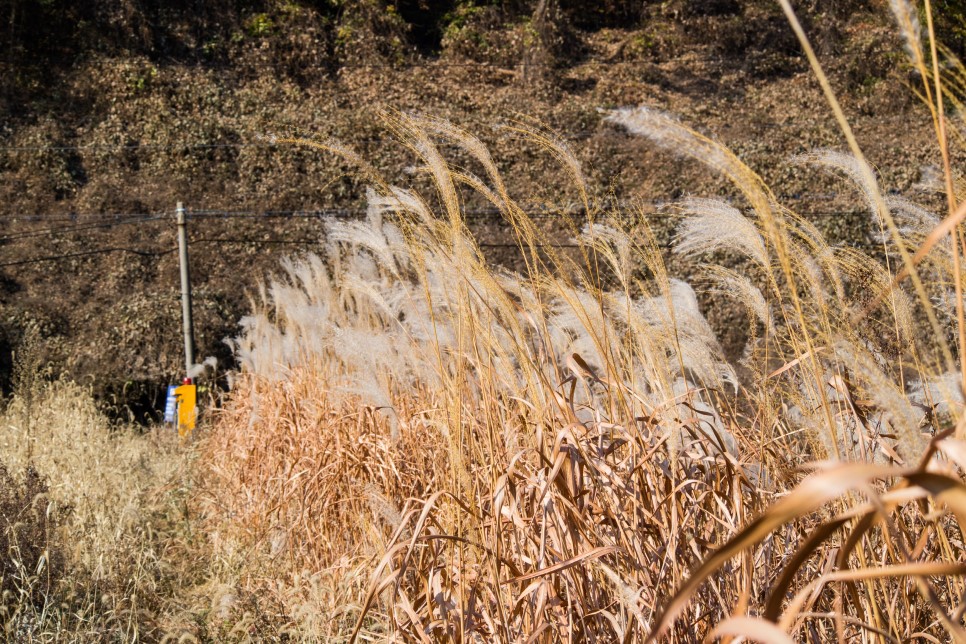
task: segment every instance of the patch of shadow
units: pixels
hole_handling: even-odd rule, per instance
[[[580,78],[564,77],[559,82],[560,89],[566,93],[575,94],[585,93],[591,91],[597,86],[598,82],[597,78]]]
[[[8,275],[0,273],[0,295],[12,295],[21,292],[22,286],[20,283]]]

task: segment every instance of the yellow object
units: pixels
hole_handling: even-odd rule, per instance
[[[183,385],[176,388],[174,392],[178,402],[178,429],[179,435],[183,438],[191,433],[195,428],[197,416],[196,397],[196,385]]]

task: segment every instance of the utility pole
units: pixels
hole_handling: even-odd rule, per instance
[[[191,297],[186,222],[186,214],[182,203],[178,201],[176,210],[178,230],[178,237],[182,302],[185,361],[186,368],[185,375],[187,376],[194,364],[194,344]]]

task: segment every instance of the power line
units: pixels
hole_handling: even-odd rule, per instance
[[[189,211],[188,217],[195,219],[245,219],[348,218],[365,215],[368,210],[364,207],[330,208],[293,210],[228,210],[206,209]],[[8,215],[7,223],[36,222],[73,222],[85,219],[120,219],[153,218],[160,219],[171,214],[163,212],[144,213],[38,213],[27,215]],[[627,214],[614,211],[635,210],[641,207],[654,208],[653,212],[646,213],[646,218],[678,218],[679,214],[657,211],[663,208],[674,206],[677,202],[673,200],[632,200],[628,201],[606,202],[596,207],[595,214],[604,217],[638,218],[637,214]],[[586,210],[581,207],[572,208],[562,207],[551,208],[533,204],[524,206],[520,209],[526,216],[534,218],[564,216],[586,216]],[[834,192],[831,193],[793,194],[776,195],[779,201],[833,201],[849,194]],[[469,207],[464,209],[464,216],[481,218],[502,216],[504,211],[495,207]],[[818,218],[841,216],[853,211],[825,211],[808,213],[807,217]]]
[[[55,227],[37,230],[24,231],[0,236],[0,242],[16,240],[47,235],[57,235],[72,232],[99,229],[112,228],[116,226],[144,223],[163,219],[165,217],[144,215],[134,218],[115,221],[97,223],[74,226]]]
[[[310,210],[194,210],[187,213],[188,219],[249,219],[253,220],[350,218],[363,216],[369,211],[364,207],[328,208]],[[147,213],[128,213],[44,214],[10,216],[9,223],[71,221],[86,219],[117,220],[110,222],[26,231],[23,236],[75,229],[96,228],[163,219],[171,214],[162,212]],[[603,203],[593,211],[599,221],[612,218],[638,220],[642,215],[630,212],[642,207],[654,209],[643,215],[644,219],[680,219],[682,214],[661,210],[673,206],[677,202],[664,200],[644,201],[633,200]],[[587,216],[587,211],[582,207],[542,207],[538,205],[528,205],[517,211],[531,218],[572,217]],[[496,207],[468,207],[463,209],[463,215],[468,218],[503,218],[506,212]],[[834,200],[844,195],[843,193],[778,195],[779,200],[791,201],[802,200]],[[842,210],[806,213],[808,218],[838,217],[861,212],[858,206],[855,211]],[[0,240],[21,235],[21,233],[13,233]]]
[[[368,213],[367,209],[359,208],[349,209],[344,208],[309,211],[266,211],[262,212],[250,211],[220,212],[191,212],[188,219],[244,219],[257,220],[280,219],[321,219],[362,217]],[[560,209],[548,209],[544,210],[524,210],[523,214],[531,218],[564,217],[581,217],[587,214],[583,209],[576,210]],[[484,208],[474,209],[465,209],[462,213],[464,217],[481,219],[490,217],[495,220],[505,217],[504,212],[496,208]],[[653,213],[653,216],[661,218],[677,216],[666,213]],[[623,215],[622,218],[637,217],[632,215]],[[612,213],[607,216],[613,218],[616,214]]]
[[[262,143],[232,143],[219,142],[215,143],[183,143],[163,144],[157,143],[135,144],[94,144],[72,145],[38,145],[20,146],[16,145],[0,146],[0,151],[71,152],[93,150],[124,152],[153,151],[160,150],[202,150],[225,149],[261,148],[265,149],[298,148],[295,144],[266,142]],[[393,142],[399,140],[388,137],[377,137],[355,138],[351,142],[360,144]],[[576,131],[565,138],[574,139],[591,134],[597,130]],[[460,147],[454,143],[439,143],[439,147]]]
[[[152,212],[150,213],[39,213],[27,215],[8,215],[7,223],[38,222],[55,222],[59,221],[68,222],[74,222],[85,219],[116,219],[147,217],[155,217],[162,218],[171,214],[164,212]]]
[[[108,247],[85,251],[40,257],[1,263],[0,268],[49,262],[82,257],[121,252],[147,257],[158,257],[174,252],[176,248],[154,251],[124,247]],[[319,239],[254,239],[232,238],[203,238],[190,239],[190,244],[221,244],[262,246],[271,245],[310,246],[317,247],[324,243]],[[523,244],[527,248],[579,248],[584,245],[574,242],[557,242],[559,243]],[[497,248],[520,249],[522,244],[507,242],[476,242],[479,248]],[[848,246],[870,250],[878,250],[882,248],[881,244],[873,242],[852,242]],[[670,244],[661,244],[662,248],[669,250],[674,246]]]
[[[452,68],[457,69],[491,69],[504,75],[515,74],[525,68],[536,69],[552,69],[560,71],[569,71],[578,70],[584,65],[601,67],[636,66],[650,61],[634,60],[619,60],[612,56],[591,56],[574,61],[568,65],[564,65],[550,61],[525,62],[521,60],[506,65],[492,61],[421,59],[395,63],[379,62],[346,61],[327,66],[311,62],[298,62],[290,60],[282,63],[272,60],[250,60],[231,63],[226,61],[211,59],[196,59],[188,63],[169,58],[168,63],[171,67],[208,69],[221,71],[227,69],[242,71],[255,68],[269,68],[274,70],[295,68],[300,70],[315,69],[319,71],[337,71],[345,69],[386,70],[422,69],[431,70]],[[696,57],[694,62],[715,63],[733,62],[737,64],[741,63],[741,59],[721,56]]]
[[[270,143],[203,143],[199,144],[90,144],[73,146],[63,145],[37,146],[0,146],[0,150],[15,151],[70,151],[93,150],[109,150],[123,152],[146,150],[159,150],[182,149],[186,150],[201,149],[246,148],[263,148],[280,147],[276,144]]]
[[[211,243],[218,244],[260,245],[321,245],[321,241],[317,239],[313,240],[298,239],[294,240],[274,239],[242,239],[220,238],[200,238],[188,240],[191,245]]]
[[[94,223],[19,231],[0,236],[0,242],[16,241],[47,235],[61,235],[111,229],[116,226],[140,224],[160,221],[168,218],[170,213],[98,213],[59,215],[73,221],[81,217],[100,219]],[[317,210],[197,210],[189,213],[190,219],[247,219],[253,221],[276,219],[316,219],[360,217],[368,213],[366,208],[333,208]],[[165,254],[172,251],[152,252],[129,248],[111,247],[87,251],[0,263],[0,267],[14,266],[116,252],[125,252],[148,256]],[[293,245],[321,245],[320,239],[252,239],[199,237],[191,241],[196,244]],[[560,208],[547,208],[531,205],[521,212],[532,219],[551,217],[586,217],[588,212],[582,207]],[[602,204],[599,222],[615,218],[615,213],[608,213],[607,209],[623,210],[647,206],[659,209],[669,204],[665,202],[633,202],[620,201]],[[497,207],[467,207],[463,212],[464,218],[480,220],[490,217],[496,222],[506,223],[504,212]],[[635,221],[639,219],[673,219],[682,217],[680,213],[657,211],[642,215],[617,212],[619,219]],[[479,241],[478,246],[482,248],[518,248],[520,244]],[[881,248],[880,244],[865,242],[854,242],[853,247],[875,249]],[[545,244],[557,248],[577,248],[580,244],[573,243]],[[841,212],[812,213],[811,217],[843,216]],[[54,221],[49,215],[40,214],[34,217],[42,221]],[[799,198],[796,194],[786,198]],[[817,195],[809,195],[810,200]]]
[[[276,239],[250,239],[228,238],[199,238],[190,240],[190,244],[215,243],[249,245],[296,245],[321,246],[323,241],[319,239],[296,239],[292,240]],[[558,248],[577,248],[586,247],[587,245],[574,242],[557,242],[553,243],[531,244],[527,243],[521,245],[526,248],[543,248],[547,247]],[[503,242],[476,242],[476,246],[482,248],[507,248],[520,249],[521,243]],[[882,243],[872,242],[853,242],[846,245],[849,247],[870,250],[878,250],[883,247]],[[662,249],[669,250],[673,248],[673,244],[661,244]]]
[[[174,252],[176,248],[159,251],[152,251],[123,247],[110,247],[72,253],[47,256],[0,263],[0,268],[58,261],[69,259],[121,252],[133,254],[145,257],[158,257]],[[212,244],[253,245],[257,246],[266,245],[286,245],[321,246],[320,240],[244,239],[216,238],[191,239],[190,244]],[[479,247],[492,248],[519,248],[518,244],[502,243],[482,243]],[[537,244],[537,248],[548,247],[563,248],[578,247],[578,244],[560,243],[562,244]]]
[[[205,210],[187,213],[189,219],[204,220],[245,219],[251,221],[308,219],[339,219],[360,218],[368,212],[366,208],[333,208],[320,210],[225,211]],[[100,214],[102,221],[80,225],[52,227],[15,232],[0,236],[0,242],[12,242],[48,235],[53,236],[97,230],[105,230],[124,225],[137,225],[165,220],[169,217],[169,213]],[[640,220],[669,220],[683,218],[679,213],[656,211],[639,214],[623,212],[607,212],[607,207],[622,210],[644,206],[649,206],[656,209],[665,206],[665,202],[621,203],[603,207],[597,222],[616,219],[633,222]],[[468,224],[478,223],[489,218],[493,223],[507,223],[506,214],[496,207],[484,208],[467,208],[462,212]],[[547,209],[522,210],[523,214],[530,219],[569,218],[579,218],[588,216],[583,208],[567,209]],[[810,218],[825,218],[850,214],[841,212],[810,213]],[[47,218],[41,215],[34,220],[43,221],[74,221],[73,217],[65,219]],[[19,218],[25,220],[34,218]]]
[[[72,146],[66,145],[32,146],[0,146],[0,151],[68,152],[75,152],[91,150],[98,150],[122,152],[131,152],[165,150],[182,150],[187,151],[198,150],[257,148],[268,149],[295,148],[299,147],[291,144],[267,142],[263,143],[220,143],[174,144],[89,144]],[[398,139],[388,136],[380,137],[353,138],[350,143],[357,144],[370,144],[377,143],[398,142]],[[578,140],[598,132],[596,129],[576,130],[561,137],[568,140]],[[460,148],[458,144],[442,142],[437,146],[447,148]]]
[[[317,218],[347,218],[363,215],[368,211],[364,208],[330,208],[317,210],[268,210],[264,211],[246,210],[233,211],[221,210],[193,210],[188,213],[189,219],[283,219],[304,218],[308,219]]]
[[[268,239],[263,240],[255,239],[206,238],[189,240],[191,244],[212,243],[217,243],[247,245],[295,245],[320,246],[323,242],[318,239],[313,240],[299,239],[294,240]],[[514,243],[497,243],[485,242],[475,244],[482,248],[511,248],[518,249],[521,245]],[[554,243],[534,244],[536,248],[550,247],[557,248],[579,248],[582,244],[562,242]]]
[[[164,255],[175,251],[176,249],[171,249],[160,251],[146,251],[141,249],[137,249],[122,247],[110,247],[86,251],[20,260],[10,262],[0,263],[0,267],[18,266],[22,265],[55,261],[80,257],[119,252],[123,252],[148,257],[155,257]]]

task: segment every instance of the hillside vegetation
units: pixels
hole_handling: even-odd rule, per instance
[[[0,208],[2,219],[0,385],[9,388],[10,355],[27,327],[40,331],[53,369],[92,387],[111,414],[156,415],[163,386],[182,376],[174,206],[181,200],[190,211],[243,213],[338,208],[362,215],[366,180],[332,157],[271,143],[271,137],[306,132],[354,143],[372,166],[394,180],[403,181],[409,161],[391,146],[378,116],[378,109],[416,110],[448,119],[478,134],[492,151],[509,185],[529,209],[573,209],[578,203],[546,155],[493,127],[521,115],[547,125],[573,144],[597,199],[665,201],[683,191],[721,193],[732,189],[696,164],[667,158],[602,123],[598,110],[645,102],[707,128],[793,198],[815,192],[836,198],[801,202],[832,241],[874,242],[859,203],[842,183],[787,165],[786,158],[810,149],[838,145],[838,133],[821,111],[818,89],[777,5],[763,0],[643,3],[509,2],[159,2],[3,0],[1,47]],[[919,103],[905,86],[910,78],[883,2],[811,2],[799,8],[887,189],[908,192],[936,163]],[[234,361],[223,339],[233,336],[257,283],[288,253],[319,249],[324,225],[318,218],[208,216],[191,221],[198,357],[216,356],[227,369]],[[741,310],[717,307],[709,319],[733,359],[747,339],[735,321]],[[493,214],[476,217],[470,226],[486,243],[513,244],[505,226]],[[511,247],[487,247],[489,256],[519,269],[521,260]],[[949,5],[941,15],[952,45],[957,46],[958,15]],[[654,225],[665,246],[674,225]],[[679,274],[693,272],[692,262],[673,266]]]

